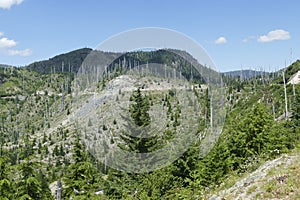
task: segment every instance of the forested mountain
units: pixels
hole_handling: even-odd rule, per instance
[[[0,64],[0,68],[4,68],[15,67],[13,66],[4,64]]]
[[[86,57],[92,50],[93,49],[87,48],[83,48],[81,49],[75,50],[64,54],[58,55],[48,60],[41,61],[35,62],[25,67],[27,68],[27,69],[41,73],[56,73],[64,71],[65,72],[69,72],[69,70],[75,73],[77,72],[82,63]]]
[[[262,76],[250,76],[246,79],[233,76],[220,75],[224,99],[222,107],[227,114],[222,131],[215,141],[209,137],[211,132],[213,108],[213,95],[210,84],[215,82],[206,79],[207,74],[216,77],[218,73],[199,64],[187,53],[176,50],[162,50],[150,52],[131,52],[123,54],[115,54],[111,58],[116,58],[107,68],[92,87],[80,91],[75,78],[87,72],[81,69],[82,73],[76,74],[82,62],[92,50],[87,48],[78,50],[20,68],[12,67],[0,67],[0,199],[220,199],[249,198],[264,199],[277,198],[296,199],[300,197],[299,182],[299,156],[300,140],[300,84],[285,84],[300,68],[300,60],[286,68],[284,82],[282,71]],[[194,139],[187,150],[170,164],[153,171],[143,171],[139,173],[122,171],[112,167],[109,155],[104,160],[100,160],[101,155],[107,155],[115,148],[134,153],[150,153],[170,144],[178,135],[184,137],[191,131],[195,131]],[[119,163],[135,163],[126,157],[119,157]],[[149,70],[150,63],[161,63],[154,71]],[[180,71],[183,78],[179,79],[175,71]],[[182,141],[178,140],[177,144],[182,149]],[[200,74],[194,66],[201,67]],[[275,169],[265,170],[271,165]],[[210,148],[206,147],[211,143],[215,144]],[[147,168],[149,163],[145,162],[143,166]],[[147,137],[139,138],[144,133]],[[201,153],[207,148],[207,153]],[[134,169],[139,166],[130,166]],[[175,152],[170,148],[171,153]]]
[[[260,71],[250,70],[237,70],[235,71],[231,71],[222,73],[228,76],[235,77],[240,77],[246,79],[247,79],[260,76],[268,76],[269,74],[269,72]]]
[[[137,52],[121,53],[113,53],[94,50],[86,48],[76,50],[63,54],[61,54],[47,60],[35,62],[26,66],[26,70],[27,69],[38,72],[43,74],[48,73],[77,73],[80,67],[86,58],[90,53],[90,57],[99,57],[96,59],[100,59],[104,56],[114,56],[118,58],[114,63],[108,63],[109,68],[115,68],[119,64],[125,60],[125,61],[129,62],[128,67],[135,64],[135,62],[141,65],[148,63],[156,63],[169,65],[174,67],[175,66],[182,68],[181,71],[184,76],[188,79],[190,79],[191,70],[187,68],[190,68],[191,64],[196,65],[198,64],[196,60],[189,54],[183,51],[172,49],[164,49],[155,51],[145,52],[141,51]],[[195,80],[196,79],[201,79],[201,78],[196,70],[193,70]],[[96,65],[98,63],[92,63]],[[187,60],[190,62],[188,64]]]

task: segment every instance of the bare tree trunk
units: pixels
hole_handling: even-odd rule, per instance
[[[55,199],[60,200],[61,200],[62,196],[61,198],[62,194],[61,196],[62,192],[62,183],[60,179],[59,179],[57,183],[57,198]]]
[[[296,96],[295,91],[295,83],[294,82],[292,83],[293,89],[293,94],[294,100]]]
[[[213,113],[212,100],[213,102],[212,92],[210,92],[210,123],[211,131],[213,131]]]
[[[193,79],[192,66],[190,63],[191,70],[190,74],[191,73],[190,81],[191,81],[192,83]]]
[[[240,76],[240,82],[244,81],[243,80],[243,67],[241,65]]]
[[[288,108],[287,97],[286,88],[285,73],[285,68],[282,73],[283,77],[284,87],[285,103],[285,120],[287,120]]]
[[[276,118],[275,111],[275,106],[272,98],[272,107],[274,122]]]
[[[2,130],[4,130],[5,123],[4,119],[5,120],[3,115],[2,117]]]

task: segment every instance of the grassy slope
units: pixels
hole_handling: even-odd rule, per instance
[[[300,188],[298,187],[300,183],[300,150],[298,149],[291,153],[282,155],[278,158],[268,161],[261,165],[258,169],[251,173],[246,173],[241,177],[237,174],[229,176],[223,183],[223,184],[214,190],[205,195],[207,199],[276,199],[300,199]]]

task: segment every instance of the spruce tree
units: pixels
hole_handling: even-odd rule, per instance
[[[137,126],[144,127],[150,124],[150,117],[149,113],[150,105],[148,98],[148,97],[142,95],[140,89],[139,87],[138,90],[133,93],[130,99],[134,102],[130,105],[129,111],[134,121],[134,122]]]
[[[11,199],[13,192],[13,188],[10,180],[9,179],[9,166],[7,162],[8,161],[7,157],[2,156],[1,158],[0,156],[0,199]]]
[[[27,159],[24,163],[20,164],[19,168],[21,172],[21,179],[16,182],[16,198],[25,199],[41,199],[42,197],[42,190],[41,183],[37,180],[35,171],[34,166],[36,166],[36,164],[28,160]]]
[[[149,113],[150,107],[149,100],[147,96],[142,95],[139,87],[136,91],[134,91],[130,98],[132,102],[129,107],[130,118],[126,118],[124,117],[127,122],[127,130],[123,132],[120,136],[122,140],[123,140],[125,144],[118,144],[123,149],[131,152],[142,153],[147,153],[152,151],[157,148],[158,140],[158,136],[154,133],[152,133],[149,126],[151,121]]]
[[[74,147],[74,155],[73,153],[74,162],[68,168],[68,174],[64,177],[63,182],[67,187],[63,190],[63,196],[68,198],[78,196],[84,197],[92,195],[94,190],[99,187],[99,173],[97,169],[93,164],[89,158],[85,151],[85,147],[80,142],[79,136],[77,136],[75,140]]]

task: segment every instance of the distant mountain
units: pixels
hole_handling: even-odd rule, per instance
[[[41,73],[50,73],[55,71],[56,72],[62,72],[63,69],[65,73],[69,71],[69,65],[71,70],[74,72],[77,72],[82,63],[86,57],[92,50],[93,49],[87,48],[83,48],[81,49],[76,50],[63,54],[61,54],[47,60],[35,62],[25,67],[28,69]],[[61,66],[64,65],[64,67]]]
[[[15,67],[15,66],[4,64],[0,64],[0,68],[4,68]]]
[[[162,49],[154,51],[146,52],[141,51],[133,52],[121,53],[117,53],[98,51],[93,50],[89,48],[83,48],[81,49],[75,50],[67,53],[61,54],[47,60],[35,62],[25,67],[28,69],[37,72],[44,74],[51,73],[70,72],[77,73],[84,60],[87,59],[86,62],[91,66],[96,66],[101,63],[106,65],[106,63],[110,63],[107,69],[113,70],[117,68],[121,63],[123,67],[128,69],[132,66],[133,67],[138,64],[138,65],[142,65],[148,63],[163,63],[174,68],[176,68],[181,72],[183,76],[189,79],[193,76],[193,79],[198,80],[205,82],[203,78],[199,73],[196,68],[202,68],[202,73],[206,74],[215,73],[210,69],[205,67],[198,63],[196,59],[194,58],[188,53],[184,51],[172,49]]]
[[[159,49],[159,50],[147,52],[143,51],[133,52],[129,52],[121,56],[120,59],[125,59],[126,61],[134,64],[134,61],[138,61],[139,65],[141,65],[149,63],[164,64],[171,67],[176,69],[181,72],[182,76],[189,80],[192,76],[194,80],[200,80],[205,83],[205,81],[198,70],[198,69],[202,68],[202,73],[205,74],[213,73],[213,70],[199,64],[197,60],[193,56],[188,53],[184,51],[173,49]]]
[[[269,75],[269,72],[260,71],[250,70],[238,70],[234,71],[225,72],[222,74],[233,77],[238,77],[242,76],[242,77],[247,79],[250,78],[257,76],[265,75]]]

